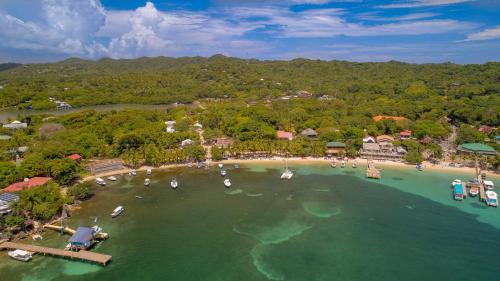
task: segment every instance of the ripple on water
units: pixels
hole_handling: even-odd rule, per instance
[[[325,206],[326,205],[321,203],[315,202],[305,202],[302,204],[305,211],[309,214],[319,218],[328,218],[341,213],[341,208],[337,207]]]
[[[264,257],[267,251],[266,247],[269,247],[261,244],[257,244],[254,248],[253,247],[250,253],[252,258],[253,263],[259,272],[271,280],[284,280],[284,274],[278,270],[275,269],[270,265],[264,261]]]
[[[331,191],[327,188],[318,188],[316,189],[315,190],[315,191],[320,192],[327,192]]]
[[[89,273],[95,272],[101,269],[102,267],[98,265],[81,262],[76,262],[72,261],[74,262],[68,262],[64,263],[63,272],[63,274],[71,276],[81,275]]]
[[[276,244],[284,242],[292,238],[301,234],[305,231],[311,228],[312,226],[289,219],[286,219],[274,226],[263,226],[244,224],[237,226],[233,227],[233,231],[239,234],[247,235],[253,237],[263,244]]]
[[[246,195],[250,197],[259,197],[263,195],[262,193],[247,193]]]
[[[226,190],[224,193],[228,195],[236,195],[241,193],[244,191],[241,189],[228,189],[230,190]]]

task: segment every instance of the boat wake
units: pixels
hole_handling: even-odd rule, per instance
[[[302,205],[305,211],[309,214],[316,217],[321,218],[329,218],[333,216],[338,215],[341,213],[341,208],[337,207],[329,207],[317,202],[304,202]]]
[[[244,191],[241,189],[228,189],[230,190],[226,190],[224,193],[228,195],[236,195],[241,193]]]
[[[247,193],[246,195],[250,197],[259,197],[263,195],[262,193]]]
[[[261,244],[257,244],[251,251],[250,254],[252,258],[253,263],[257,270],[265,276],[270,280],[284,280],[284,274],[281,272],[275,269],[264,261],[265,255],[267,253],[266,246]]]

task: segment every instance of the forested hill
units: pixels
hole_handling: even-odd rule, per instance
[[[500,101],[500,63],[496,62],[479,65],[433,64],[410,64],[397,62],[375,63],[363,63],[298,59],[290,61],[265,61],[237,59],[217,55],[209,58],[197,57],[169,58],[164,57],[127,60],[102,59],[97,61],[70,59],[56,63],[23,65],[0,72],[0,107],[32,105],[34,109],[50,108],[55,106],[47,98],[52,96],[65,101],[76,107],[86,105],[113,103],[132,103],[155,104],[178,102],[190,102],[202,98],[236,98],[255,101],[278,98],[304,90],[311,92],[314,98],[326,95],[353,105],[365,106],[368,102],[377,103],[381,113],[405,114],[405,110],[415,111],[415,106],[426,112],[436,106],[452,107],[454,111],[464,111],[461,117],[498,125],[498,116]],[[484,110],[493,111],[485,116]]]

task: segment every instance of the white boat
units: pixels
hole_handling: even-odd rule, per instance
[[[231,185],[231,183],[229,179],[225,179],[223,183],[224,183],[225,187],[229,188]]]
[[[357,168],[357,163],[358,165],[357,161],[354,161],[352,165],[352,168]]]
[[[288,169],[287,159],[285,159],[285,171],[282,173],[281,178],[282,179],[286,180],[290,180],[293,176],[294,175],[292,171]]]
[[[110,176],[106,178],[111,181],[115,181],[118,179],[114,176]]]
[[[150,184],[150,179],[148,178],[146,178],[144,182],[144,186],[149,186]]]
[[[223,164],[221,163],[219,163],[218,166],[221,170],[223,168]]]
[[[240,168],[239,167],[239,165],[240,164],[236,163],[232,166],[236,169]]]
[[[221,172],[221,176],[226,176],[227,175],[227,171],[223,169],[224,170],[221,170],[220,174]]]
[[[336,168],[337,166],[337,164],[335,160],[329,165],[333,168]]]
[[[136,174],[136,170],[132,169],[134,170],[130,170],[128,174],[130,175],[128,176],[136,176],[137,172]]]
[[[95,178],[97,179],[95,180],[98,185],[105,186],[106,184],[106,183],[103,179],[98,177],[99,178]]]
[[[178,182],[175,178],[171,180],[170,184],[172,189],[176,189],[178,186]]]
[[[341,166],[341,168],[345,168],[346,164],[347,163],[343,160],[341,160],[340,168]]]
[[[8,252],[8,255],[12,258],[16,260],[22,261],[26,262],[31,260],[32,258],[32,254],[29,252],[22,250],[16,249],[16,250]]]
[[[152,174],[152,170],[149,168],[148,168],[146,173],[148,174],[146,175],[151,175]]]
[[[498,207],[498,196],[496,192],[489,190],[485,192],[486,196],[486,202],[488,206],[491,206]]]
[[[111,215],[112,218],[114,218],[121,214],[124,210],[123,206],[118,206],[118,207],[114,209]]]
[[[488,180],[484,180],[483,183],[484,187],[486,190],[490,190],[494,189],[494,183],[492,181]]]

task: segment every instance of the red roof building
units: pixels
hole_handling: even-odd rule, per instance
[[[405,139],[411,138],[412,134],[412,131],[410,130],[403,130],[405,131],[401,131],[399,134],[400,138]]]
[[[32,177],[34,178],[26,179],[21,182],[14,183],[3,189],[4,192],[17,192],[34,187],[45,185],[47,182],[51,180],[51,178],[49,177]]]
[[[80,162],[82,158],[82,156],[78,154],[73,154],[68,156],[67,157],[67,158],[73,160],[77,162]]]
[[[481,125],[479,129],[480,132],[486,134],[488,134],[495,130],[495,128],[490,126],[485,125]]]
[[[293,134],[289,132],[283,131],[277,131],[277,138],[280,139],[293,140]]]

